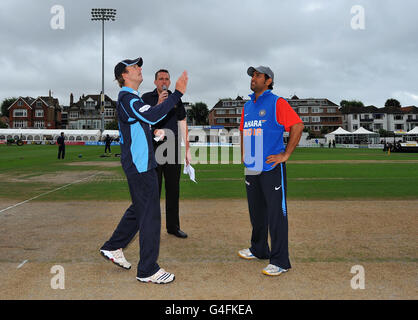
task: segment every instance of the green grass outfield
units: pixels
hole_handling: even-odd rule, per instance
[[[385,153],[381,150],[359,149],[297,148],[287,165],[288,183],[288,199],[315,200],[358,199],[418,199],[418,154]],[[85,170],[85,176],[91,175],[92,171],[104,172],[90,180],[72,185],[38,198],[34,201],[87,200],[129,200],[130,198],[125,177],[121,167],[106,167],[93,164],[89,166],[71,166],[66,164],[73,162],[120,161],[117,157],[101,158],[104,146],[66,146],[66,157],[64,161],[56,159],[58,146],[42,145],[25,145],[21,147],[0,145],[0,198],[25,200],[67,184],[46,182],[36,178],[45,175],[54,175],[77,173],[79,177]],[[195,164],[197,184],[190,181],[187,176],[182,174],[181,181],[181,199],[246,198],[243,176],[244,171],[242,164],[232,164],[232,147],[229,152],[229,164]],[[121,152],[118,146],[112,146],[113,153]],[[216,148],[207,152],[209,160],[212,151],[212,159]],[[336,162],[325,163],[329,160],[341,160]],[[370,162],[357,162],[364,159]],[[205,154],[200,153],[200,160]],[[220,159],[220,150],[217,155]]]

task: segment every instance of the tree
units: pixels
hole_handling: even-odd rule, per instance
[[[19,98],[13,97],[9,97],[11,98],[6,98],[2,101],[1,106],[1,114],[4,116],[8,117],[9,116],[9,112],[8,108]]]
[[[108,123],[105,125],[105,130],[119,130],[118,124],[118,120],[114,119],[115,120],[111,120],[113,121]]]
[[[401,108],[401,105],[399,101],[395,99],[392,98],[388,99],[385,103],[385,107],[392,107]]]
[[[196,104],[191,104],[191,109],[188,113],[188,117],[190,117],[190,119],[195,121],[196,125],[204,125],[208,124],[208,117],[209,111],[208,107],[205,103],[201,102],[197,102]]]
[[[364,103],[358,100],[352,100],[346,101],[348,100],[343,100],[340,102],[340,106],[343,107],[364,107]]]
[[[392,135],[386,130],[381,128],[380,130],[379,128],[379,133],[380,137],[389,137]]]
[[[327,127],[322,127],[320,131],[321,133],[321,135],[325,135],[329,133],[329,128]]]
[[[5,123],[0,119],[0,128],[8,128],[7,124]]]

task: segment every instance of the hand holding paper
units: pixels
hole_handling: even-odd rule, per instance
[[[184,162],[184,168],[183,172],[184,174],[188,174],[190,176],[190,180],[191,180],[196,183],[198,183],[195,180],[195,171],[193,167],[192,167],[190,163],[188,164],[187,165],[185,160]]]

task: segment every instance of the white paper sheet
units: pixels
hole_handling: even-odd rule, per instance
[[[188,165],[187,166],[185,160],[184,162],[184,168],[183,172],[184,174],[188,174],[190,178],[193,182],[197,183],[195,179],[195,170],[190,164]]]

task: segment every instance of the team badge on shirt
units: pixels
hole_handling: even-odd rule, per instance
[[[263,109],[259,111],[259,115],[260,117],[264,117],[266,114],[266,110]]]

